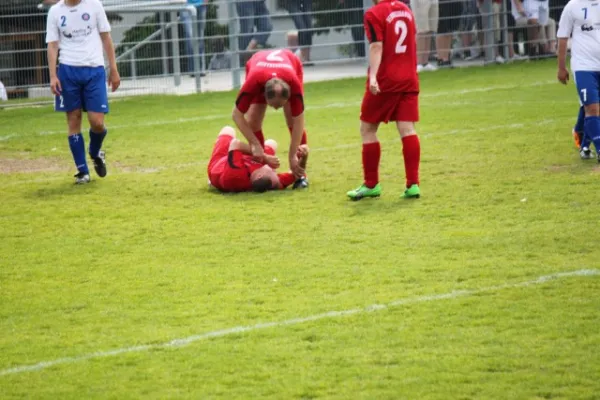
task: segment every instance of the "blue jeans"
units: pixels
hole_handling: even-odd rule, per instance
[[[180,19],[184,29],[186,52],[188,56],[188,64],[190,73],[194,71],[193,42],[193,20],[191,14],[188,12],[181,12]],[[205,53],[204,38],[204,34],[206,19],[207,8],[206,5],[197,6],[197,23],[199,46],[199,54],[201,62],[200,69],[201,73],[205,70],[204,51]]]
[[[288,11],[291,15],[295,26],[298,31],[298,43],[300,47],[308,46],[312,46],[312,21],[313,17],[312,12],[312,0],[293,0],[289,2]]]
[[[236,3],[237,14],[240,19],[240,25],[239,48],[241,51],[245,50],[253,39],[260,45],[264,46],[268,39],[273,28],[270,18],[270,15],[264,0],[238,0]],[[253,32],[256,25],[256,33]]]

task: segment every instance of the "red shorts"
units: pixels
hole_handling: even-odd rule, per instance
[[[207,167],[208,177],[213,186],[217,187],[218,183],[222,174],[228,169],[228,156],[230,144],[234,137],[227,135],[219,135],[215,144]],[[273,148],[266,146],[264,150],[266,154],[275,155]]]
[[[419,119],[418,93],[390,92],[373,95],[370,91],[366,91],[362,102],[361,109],[360,120],[365,122],[374,124],[383,122],[394,121],[417,122]]]

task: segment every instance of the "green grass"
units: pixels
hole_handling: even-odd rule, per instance
[[[229,121],[235,93],[217,93],[180,97],[137,97],[113,103],[108,120],[110,132],[106,142],[110,175],[81,187],[72,185],[73,170],[62,116],[47,108],[0,110],[0,351],[0,371],[46,361],[142,345],[157,345],[144,351],[63,363],[40,370],[0,375],[0,398],[280,398],[437,399],[480,398],[511,399],[597,399],[600,392],[600,277],[584,276],[405,305],[293,325],[271,327],[197,341],[181,348],[159,346],[172,340],[224,329],[385,304],[398,300],[529,281],[546,274],[600,268],[595,250],[600,239],[597,218],[600,169],[594,160],[580,161],[569,134],[578,110],[575,89],[554,83],[555,67],[552,61],[422,74],[421,123],[421,200],[402,201],[404,178],[401,146],[392,125],[380,128],[382,198],[348,202],[344,193],[362,183],[358,113],[365,80],[358,79],[312,84],[306,86],[307,122],[311,152],[309,163],[310,190],[222,195],[207,189],[206,165],[217,131]],[[290,138],[281,115],[270,110],[264,131],[285,149]]]

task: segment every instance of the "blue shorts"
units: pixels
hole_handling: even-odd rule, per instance
[[[575,71],[574,77],[581,104],[585,106],[600,103],[600,71]]]
[[[55,111],[66,112],[81,109],[86,112],[88,111],[102,113],[108,113],[109,111],[106,78],[104,67],[75,67],[61,64],[58,68],[58,76],[62,89],[61,96],[55,96]]]

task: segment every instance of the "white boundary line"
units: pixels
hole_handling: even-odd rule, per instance
[[[447,91],[421,94],[420,99],[434,98],[448,96],[454,97],[476,93],[481,93],[498,90],[503,90],[527,87],[534,87],[547,85],[557,83],[554,81],[539,81],[528,84],[520,85],[506,85],[485,87],[455,91]],[[163,120],[143,122],[134,124],[128,124],[108,126],[109,130],[134,128],[138,128],[195,122],[206,121],[220,119],[229,119],[232,114],[219,114],[215,115],[209,115],[185,118],[179,118],[171,120]],[[361,105],[361,101],[355,101],[353,102],[330,103],[317,106],[307,106],[306,111],[336,108],[342,108]],[[16,133],[11,133],[10,135],[0,136],[0,141],[5,141],[16,137],[29,136]],[[46,135],[65,134],[64,130],[58,131],[45,131],[39,132],[39,135]],[[471,104],[462,100],[457,102],[440,104],[439,106],[450,105],[455,106]],[[508,102],[501,102],[505,104]]]
[[[441,294],[427,295],[409,298],[399,299],[386,304],[373,304],[366,307],[339,311],[331,311],[325,313],[279,321],[269,322],[246,326],[240,326],[224,329],[172,340],[161,344],[153,344],[128,347],[106,351],[98,351],[79,356],[61,358],[30,365],[24,365],[0,370],[0,376],[11,375],[42,370],[58,365],[77,363],[92,359],[111,357],[129,353],[144,352],[151,350],[186,346],[199,341],[270,328],[282,327],[301,324],[331,318],[335,318],[389,309],[395,307],[441,300],[448,300],[463,297],[468,297],[479,293],[500,291],[506,289],[528,287],[541,284],[555,280],[572,277],[587,277],[600,275],[600,270],[594,269],[582,269],[582,270],[563,272],[541,276],[535,279],[516,283],[510,283],[473,289],[454,291]]]
[[[494,125],[477,128],[473,128],[457,129],[435,133],[425,134],[419,135],[421,139],[469,133],[473,133],[486,132],[503,129],[520,129],[530,127],[537,127],[547,125],[556,122],[556,119],[546,119],[530,124],[518,123],[499,125]],[[131,170],[122,170],[110,175],[117,175],[133,173],[145,173],[143,174],[155,173],[167,170],[179,169],[197,166],[202,166],[207,164],[208,160],[203,161],[193,162],[168,166],[160,166],[140,168],[131,167]],[[53,177],[39,178],[28,180],[11,181],[4,184],[0,183],[0,187],[7,187],[30,183],[46,182],[56,180],[64,180],[64,177]],[[353,143],[341,144],[333,146],[315,148],[311,148],[311,152],[316,152],[336,150],[358,147],[360,146],[360,139]],[[399,141],[398,136],[394,139],[384,139],[379,141],[383,143],[389,143]],[[46,171],[37,171],[32,173],[42,173]]]

